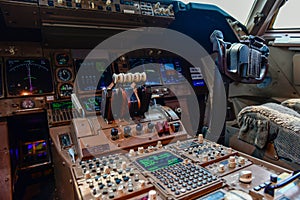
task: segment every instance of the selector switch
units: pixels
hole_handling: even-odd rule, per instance
[[[111,131],[111,138],[112,140],[116,140],[119,139],[118,130],[117,128],[112,128]]]
[[[251,183],[252,179],[252,172],[248,170],[244,170],[243,172],[242,170],[239,174],[239,180],[240,182],[248,184]]]

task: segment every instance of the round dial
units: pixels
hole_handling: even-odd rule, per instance
[[[61,68],[63,69],[59,69],[57,73],[58,79],[64,82],[70,81],[72,78],[72,74],[71,70],[66,68]]]
[[[73,91],[73,85],[68,83],[64,83],[66,84],[62,84],[59,88],[59,93],[60,97],[70,97]]]
[[[56,64],[62,66],[67,65],[69,62],[70,58],[68,54],[64,53],[58,53],[58,55],[57,53],[55,57],[56,61]]]
[[[30,109],[35,107],[35,102],[33,100],[29,99],[26,99],[21,102],[21,107],[24,109]]]

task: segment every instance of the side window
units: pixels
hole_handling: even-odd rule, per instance
[[[278,14],[276,18],[272,27],[270,28],[275,29],[300,29],[300,11],[299,13],[300,1],[298,0],[288,0],[280,9]]]

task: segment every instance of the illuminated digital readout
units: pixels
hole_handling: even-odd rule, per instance
[[[60,102],[52,102],[51,105],[51,109],[54,110],[70,109],[74,108],[73,107],[73,103],[70,101],[64,101]]]
[[[91,112],[95,111],[99,112],[101,109],[101,103],[102,99],[101,96],[96,96],[94,97],[90,97],[82,98],[81,101],[83,103],[84,107],[86,110],[86,111]]]
[[[151,172],[154,171],[179,163],[183,161],[184,160],[180,158],[169,152],[158,152],[160,153],[153,154],[146,157],[141,158],[137,159],[137,161],[136,162],[146,170]]]

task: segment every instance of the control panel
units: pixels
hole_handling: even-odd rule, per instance
[[[296,199],[300,197],[299,182],[299,173],[287,170],[249,156],[205,139],[200,134],[198,138],[183,140],[165,145],[160,143],[155,146],[139,146],[136,150],[132,148],[128,151],[122,151],[119,153],[106,153],[87,159],[78,159],[73,167],[75,179],[83,199],[125,199],[194,199],[205,200],[212,199],[216,200],[231,199],[273,199]],[[198,160],[188,156],[185,150],[195,147],[199,148],[203,147],[202,155],[216,155],[216,151],[220,153],[220,157],[210,159]]]
[[[173,4],[166,2],[143,1],[123,0],[113,0],[115,1],[107,0],[102,1],[94,0],[96,1],[66,0],[40,0],[39,5],[52,7],[63,8],[83,9],[88,10],[92,10],[110,12],[115,13],[113,12],[128,14],[134,14],[150,16],[154,16],[167,17],[174,18]]]

